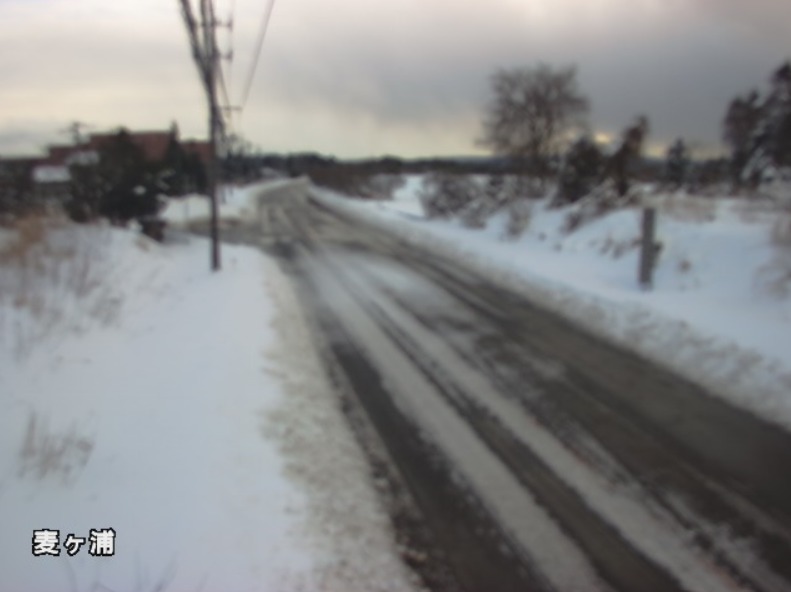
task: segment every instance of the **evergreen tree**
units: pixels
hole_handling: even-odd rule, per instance
[[[633,175],[635,167],[641,157],[643,145],[650,129],[647,116],[640,115],[632,125],[625,129],[622,135],[622,141],[620,146],[610,159],[608,166],[609,172],[615,182],[617,191],[620,196],[626,195],[630,186],[630,179]]]
[[[159,175],[160,187],[164,193],[170,196],[180,196],[187,193],[190,184],[188,176],[187,159],[187,154],[175,134],[171,134],[160,168]]]
[[[576,141],[570,148],[563,164],[560,175],[557,201],[561,203],[574,203],[589,193],[600,179],[604,162],[604,158],[599,148],[591,138],[584,136]]]
[[[738,187],[746,183],[754,187],[773,175],[779,169],[791,167],[791,63],[786,62],[777,69],[770,78],[769,90],[763,100],[755,90],[745,97],[736,97],[730,103],[723,121],[723,136],[731,151],[731,169],[734,186]]]
[[[429,175],[424,178],[420,193],[420,199],[429,218],[448,217],[460,213],[475,200],[480,196],[480,191],[475,182],[465,175],[441,172]]]
[[[67,211],[75,221],[88,221],[100,216],[105,217],[115,224],[124,224],[132,219],[155,214],[161,206],[158,196],[157,176],[150,165],[146,164],[142,151],[134,143],[128,131],[122,128],[116,135],[99,148],[97,164],[76,164],[71,167],[72,179],[71,198],[66,205]]]
[[[666,180],[672,187],[677,189],[683,186],[686,181],[690,166],[690,159],[687,147],[683,139],[679,138],[667,150],[665,169],[665,176]]]

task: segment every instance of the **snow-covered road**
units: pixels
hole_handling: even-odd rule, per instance
[[[438,256],[412,249],[379,231],[369,230],[312,201],[305,186],[262,200],[261,230],[263,242],[291,273],[323,339],[328,362],[341,368],[349,385],[375,425],[461,579],[473,589],[522,590],[785,590],[791,585],[791,485],[786,469],[791,463],[791,438],[783,431],[734,408],[692,384],[629,353],[603,343],[556,316]]]

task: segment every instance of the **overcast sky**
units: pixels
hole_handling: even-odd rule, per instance
[[[345,157],[391,154],[408,156],[476,153],[481,117],[489,91],[489,77],[497,68],[544,63],[578,65],[580,86],[592,101],[591,124],[600,133],[615,133],[639,113],[646,113],[652,122],[652,140],[658,145],[680,136],[701,147],[719,147],[719,124],[729,99],[754,87],[762,88],[772,70],[791,56],[791,0],[277,0],[249,102],[234,126],[264,151],[317,151]],[[163,129],[176,120],[183,136],[206,136],[205,105],[176,0],[0,0],[0,155],[36,150],[48,143],[68,140],[60,130],[76,119],[102,130],[123,125],[135,129]],[[238,103],[266,0],[215,0],[219,16],[226,18],[234,7],[233,62],[228,65],[232,101]],[[220,46],[230,48],[229,32],[220,31]]]

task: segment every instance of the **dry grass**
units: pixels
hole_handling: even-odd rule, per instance
[[[713,222],[716,218],[716,200],[691,196],[673,196],[664,200],[661,204],[659,211],[663,214],[680,221],[693,222]]]
[[[641,242],[639,237],[635,237],[630,239],[626,239],[618,240],[614,239],[609,235],[600,246],[599,251],[602,255],[610,255],[614,259],[619,259],[629,252],[639,247]]]
[[[692,262],[687,258],[683,258],[678,261],[678,272],[685,274],[690,272],[692,268]]]
[[[759,269],[756,275],[756,280],[758,288],[764,293],[778,300],[785,300],[791,296],[791,251],[784,257],[777,256],[771,263],[765,265]]]
[[[18,220],[6,232],[0,251],[0,343],[10,347],[18,360],[27,356],[42,339],[67,323],[75,324],[76,318],[69,309],[79,303],[81,309],[106,324],[116,318],[121,303],[113,295],[106,281],[109,265],[107,249],[102,240],[107,237],[97,228],[75,227],[60,219],[36,216]]]
[[[778,213],[783,211],[783,207],[774,200],[762,198],[756,198],[748,199],[746,198],[733,201],[732,210],[739,218],[743,222],[748,223],[756,223],[774,219]]]
[[[38,479],[53,477],[64,483],[69,483],[86,464],[94,448],[93,440],[77,433],[75,427],[59,433],[50,429],[46,420],[38,413],[30,412],[22,447],[19,452],[19,477],[29,476]]]
[[[21,264],[25,263],[42,243],[46,232],[46,226],[44,218],[31,216],[19,220],[12,224],[9,229],[11,232],[10,239],[0,249],[0,264],[7,264],[12,263]]]
[[[791,204],[775,209],[775,220],[771,226],[769,240],[776,249],[772,260],[757,271],[756,278],[757,283],[765,292],[778,299],[785,299],[791,297]]]
[[[608,181],[595,189],[588,195],[571,205],[563,221],[562,232],[566,234],[571,234],[583,226],[612,212],[639,206],[641,194],[639,188],[634,187],[625,195],[619,195],[612,184]]]
[[[791,208],[780,213],[780,215],[776,218],[771,230],[771,234],[770,238],[773,245],[782,249],[787,249],[790,251],[787,255],[791,256]]]

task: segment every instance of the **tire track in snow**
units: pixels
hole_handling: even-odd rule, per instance
[[[782,559],[791,555],[788,536],[771,524],[770,519],[753,506],[733,505],[709,484],[709,480],[666,450],[651,435],[640,431],[567,380],[558,381],[563,371],[552,368],[547,373],[543,360],[536,365],[526,353],[497,356],[485,363],[488,352],[471,346],[472,327],[456,340],[449,329],[464,323],[458,307],[447,304],[435,306],[423,299],[421,308],[400,293],[395,281],[387,285],[387,276],[361,261],[355,268],[362,268],[368,275],[366,283],[371,284],[417,321],[430,334],[440,334],[458,356],[489,379],[498,393],[508,394],[575,453],[604,476],[609,483],[642,498],[665,521],[674,522],[683,533],[694,533],[697,548],[703,549],[738,581],[746,582],[755,589],[784,590],[789,586],[789,564]],[[531,387],[552,395],[542,395],[537,399],[524,395],[525,385],[532,383]],[[733,551],[737,548],[744,550],[748,544],[753,549],[748,559]],[[503,344],[490,341],[489,349],[497,349]],[[521,365],[529,368],[527,373],[516,371]],[[442,316],[453,318],[443,327]],[[477,330],[486,323],[478,316]],[[501,366],[512,371],[502,375]],[[714,522],[722,525],[717,529],[710,527]],[[729,536],[724,536],[723,529],[729,531]],[[658,470],[662,475],[651,475]]]
[[[685,533],[671,530],[661,523],[663,516],[652,515],[634,498],[621,494],[602,478],[577,461],[543,428],[512,403],[499,395],[486,378],[469,368],[432,332],[422,328],[381,290],[371,291],[376,281],[349,278],[359,275],[359,266],[349,266],[343,274],[348,290],[410,358],[437,386],[457,411],[561,525],[591,559],[606,581],[620,590],[737,590],[741,587],[687,543]]]
[[[464,304],[476,310],[485,318],[493,320],[495,325],[500,327],[503,337],[509,338],[510,333],[522,325],[522,318],[517,319],[518,323],[509,326],[509,320],[505,311],[521,305],[518,297],[511,297],[496,288],[476,284],[474,278],[462,277],[458,272],[451,268],[443,268],[435,261],[430,258],[424,258],[419,254],[411,254],[400,248],[397,241],[391,241],[386,238],[339,221],[338,216],[329,216],[324,212],[317,213],[316,209],[311,209],[304,205],[295,203],[287,206],[284,210],[288,210],[285,217],[289,218],[289,225],[294,234],[294,238],[300,241],[304,241],[314,246],[329,243],[345,244],[362,252],[378,250],[386,257],[393,258],[397,252],[418,269],[421,275],[431,279],[445,290],[448,290]],[[607,402],[613,405],[612,409],[600,406],[598,418],[612,416],[626,422],[632,421],[634,426],[638,427],[648,424],[649,428],[645,431],[649,434],[646,441],[655,439],[656,449],[666,448],[666,454],[670,458],[683,458],[684,462],[693,461],[695,467],[711,468],[711,458],[714,453],[718,452],[716,448],[711,446],[706,450],[702,460],[694,454],[688,457],[683,456],[695,442],[695,437],[684,440],[684,434],[682,429],[681,447],[677,443],[668,445],[668,435],[655,430],[657,422],[661,425],[665,418],[661,408],[656,408],[645,414],[636,412],[634,408],[629,408],[636,403],[626,401],[618,402],[616,396],[616,400]],[[614,467],[621,468],[626,465],[626,475],[640,475],[639,467],[635,467],[635,463],[639,463],[642,452],[637,452],[630,457],[625,458],[619,454],[614,461],[606,456],[608,451],[612,452],[612,441],[602,449],[596,450],[595,442],[586,442],[583,437],[579,451],[590,453],[590,458],[596,458],[597,462],[587,464],[600,469],[603,460]],[[710,541],[717,538],[716,526],[707,525],[703,519],[696,512],[699,508],[694,509],[690,512],[688,507],[684,505],[689,499],[675,499],[673,505],[673,512],[672,521],[694,525],[697,530],[698,538],[706,531]],[[738,475],[740,470],[743,475],[748,477],[757,476],[763,491],[775,487],[775,483],[764,478],[772,473],[760,473],[767,468],[761,467],[759,471],[746,470],[738,463],[743,462],[742,458],[738,458],[732,463],[726,463],[724,467],[714,462],[715,469],[711,476],[720,483],[715,487],[732,484],[732,478],[728,471],[733,466]],[[747,573],[749,578],[755,578],[762,583],[754,587],[767,590],[774,589],[782,589],[783,579],[773,581],[774,573],[772,569],[765,570],[766,564],[760,565],[762,557],[758,558],[758,565],[752,562],[753,556],[747,556],[747,558],[736,562],[740,564],[736,572]],[[704,566],[697,580],[689,573],[688,577],[696,581],[690,583],[695,590],[700,586],[705,586],[698,589],[722,589],[709,587],[716,584],[717,579],[728,575],[719,572],[716,565],[709,564],[708,569]],[[388,321],[381,316],[381,310],[372,314],[380,314],[379,320],[390,323],[390,338],[398,334],[401,327],[404,323],[404,318],[420,321],[413,307],[402,307],[402,315],[394,322],[392,318]],[[353,286],[347,279],[343,279],[343,272],[355,264],[347,258],[339,257],[338,262],[341,268],[336,270],[335,277],[330,279],[338,284],[339,288],[348,292]],[[425,351],[426,344],[431,343],[431,339],[414,339],[414,327],[410,327],[410,334],[405,341],[402,335],[401,347],[396,349],[404,354],[404,347],[418,351]],[[476,364],[470,362],[472,357],[459,346],[460,340],[449,339],[447,345],[452,347],[452,353],[459,358],[464,359],[470,367],[475,368]],[[688,488],[701,487],[708,485],[695,482],[694,474],[686,485],[683,478],[677,477],[675,482],[661,476],[661,484],[667,485],[668,483],[683,489],[682,485]],[[498,390],[502,390],[503,378],[496,373],[483,369],[478,366],[477,370],[496,386]],[[376,363],[378,356],[357,347],[354,356],[370,360],[371,365],[382,366]],[[578,378],[577,373],[572,373],[578,388],[585,390],[585,386],[595,387],[593,393],[602,391],[602,386],[581,380],[577,383]],[[348,347],[352,340],[356,340],[360,337],[354,333],[360,328],[354,326],[354,322],[361,323],[366,323],[356,318],[352,324],[353,332],[347,332],[345,338]],[[423,323],[424,330],[429,331],[429,337],[433,338],[430,332],[438,330],[446,337],[451,334],[446,327],[442,329],[437,328],[437,323],[430,327],[428,323]],[[659,513],[668,510],[668,503],[657,504],[658,509],[650,507],[638,508],[638,511]],[[734,545],[732,549],[727,549],[729,542],[725,536],[726,541],[719,546],[726,554],[730,553],[731,557],[738,555],[739,549]],[[347,302],[338,317],[348,322],[353,307]],[[730,496],[735,497],[740,504],[739,496],[756,494],[750,489],[737,489],[737,493],[727,492]],[[567,403],[580,394],[574,393],[572,388],[557,398],[563,398]],[[558,345],[558,340],[551,338],[542,350],[545,354]],[[776,502],[783,508],[783,497],[775,494],[763,498]],[[493,433],[495,438],[501,434],[503,421],[497,419]],[[786,534],[780,522],[778,526],[778,538],[784,540]],[[571,405],[570,414],[566,419],[571,422],[575,418],[580,419],[575,413],[575,409]],[[557,475],[567,480],[568,474],[568,468],[557,471]],[[398,381],[385,376],[386,386],[390,387]],[[601,436],[606,432],[602,429],[594,435],[600,440],[606,442],[608,441]],[[462,394],[469,398],[470,392],[468,385],[464,385],[467,391],[464,395],[465,389],[461,389]],[[413,403],[411,414],[421,415],[415,410],[420,406]],[[686,469],[676,469],[674,474],[683,476]],[[754,455],[756,450],[760,450],[760,446],[752,446],[749,453]],[[495,301],[504,304],[502,308],[494,307],[491,303]],[[776,561],[781,561],[789,555],[780,553]],[[764,518],[764,522],[772,522],[771,512]],[[323,281],[321,285],[315,285],[311,288],[315,291],[324,286]],[[545,332],[551,323],[547,322],[540,329]],[[358,278],[357,282],[361,281],[365,284],[371,278]],[[707,569],[713,580],[705,581]],[[437,378],[434,364],[431,369],[433,378]],[[452,367],[458,370],[462,365],[457,361]],[[335,328],[337,332],[347,331],[339,325]],[[589,356],[583,361],[589,365],[593,358]],[[617,386],[622,377],[611,382]],[[401,398],[397,402],[403,406],[406,402]],[[591,408],[596,408],[594,397],[592,399]],[[575,458],[572,454],[571,460],[579,461],[579,454]],[[517,379],[518,373],[510,377],[512,381]],[[771,443],[773,438],[767,437],[764,441]],[[607,380],[615,377],[611,371]],[[434,391],[444,390],[438,388],[435,383]],[[684,426],[689,435],[690,426]],[[735,573],[735,579],[739,580],[739,573]],[[563,323],[558,323],[559,328],[563,329]],[[539,454],[540,458],[545,460],[545,455]],[[539,421],[538,425],[540,429],[544,428]],[[644,590],[645,586],[641,586],[636,589]],[[318,223],[322,226],[317,233]],[[744,516],[748,515],[751,511],[745,511]],[[407,404],[406,412],[410,411],[408,403]],[[392,305],[387,308],[392,313]],[[456,379],[456,371],[451,379]],[[715,489],[713,481],[710,489]],[[722,495],[719,497],[724,500],[726,496]],[[424,360],[423,364],[432,364]],[[677,437],[678,433],[674,433],[672,437]],[[738,581],[731,581],[735,586]],[[605,471],[603,477],[609,476]],[[536,414],[536,418],[540,419],[540,415]],[[584,591],[590,587],[582,587]],[[538,314],[531,310],[532,315]],[[544,568],[543,562],[538,563]],[[507,412],[504,417],[510,417]],[[382,395],[387,396],[386,390]],[[542,374],[539,367],[538,374]],[[518,416],[516,410],[513,415]],[[730,420],[725,413],[726,420]],[[430,429],[423,432],[429,433]],[[772,530],[767,528],[767,533]],[[370,301],[368,304],[370,313]],[[524,415],[524,409],[520,410]],[[696,568],[692,567],[693,573]],[[574,346],[580,348],[579,344]],[[593,425],[588,423],[587,427]],[[538,381],[540,386],[542,381]],[[602,422],[605,426],[607,422]],[[563,427],[556,425],[553,427]],[[513,461],[518,464],[518,460]],[[425,317],[421,320],[426,321]]]

